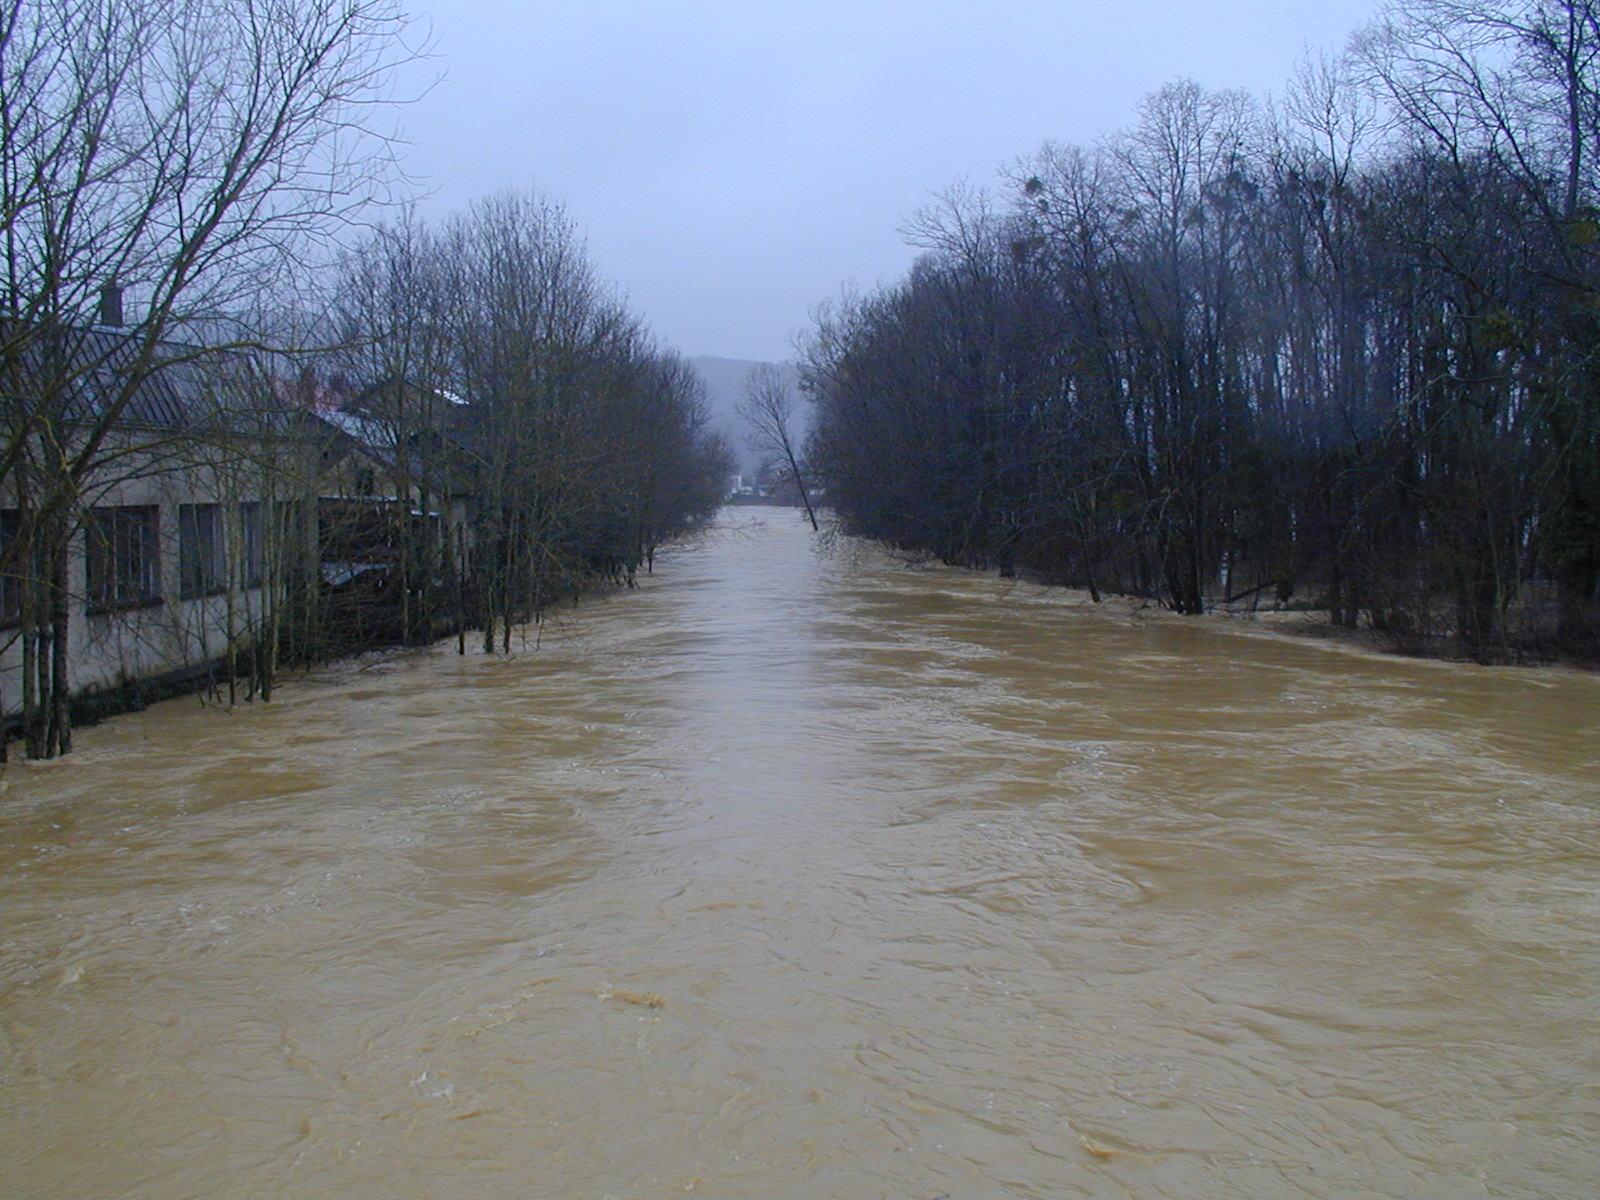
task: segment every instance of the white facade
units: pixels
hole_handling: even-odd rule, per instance
[[[248,488],[237,461],[216,464],[166,457],[161,465],[146,464],[150,474],[129,466],[123,479],[86,489],[83,522],[72,536],[67,562],[69,602],[69,676],[71,693],[117,687],[132,680],[158,677],[211,663],[247,643],[261,616],[268,525],[282,509],[277,502],[261,502],[260,487]],[[0,711],[9,716],[21,710],[23,649],[15,609],[0,614]],[[15,512],[16,499],[8,487],[0,490],[0,509]]]

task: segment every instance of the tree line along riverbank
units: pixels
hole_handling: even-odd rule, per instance
[[[1087,146],[1048,145],[1007,172],[997,195],[956,187],[906,227],[922,255],[902,281],[826,305],[804,346],[803,379],[816,408],[808,455],[844,530],[968,566],[1023,570],[1100,595],[1130,593],[1185,615],[1232,607],[1320,610],[1337,629],[1364,630],[1397,650],[1457,653],[1485,661],[1600,658],[1600,69],[1600,10],[1592,4],[1423,3],[1395,5],[1337,56],[1312,56],[1274,102],[1177,82],[1144,99],[1130,128]]]
[[[586,588],[626,583],[652,565],[657,545],[710,519],[732,468],[727,446],[708,427],[703,385],[685,360],[663,346],[596,271],[565,212],[535,194],[505,192],[432,223],[411,214],[391,121],[397,74],[416,62],[406,15],[392,0],[288,0],[268,7],[43,0],[0,12],[6,136],[0,140],[0,262],[7,285],[0,294],[0,757],[14,735],[33,759],[70,752],[74,720],[198,683],[234,702],[269,698],[279,669],[378,646],[453,637],[509,651],[514,627]]]

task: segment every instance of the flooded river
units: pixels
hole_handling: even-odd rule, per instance
[[[951,571],[911,569],[859,548],[820,558],[796,513],[742,511],[705,542],[671,551],[642,590],[587,604],[509,661],[435,651],[291,681],[272,705],[229,710],[178,700],[85,732],[70,765],[8,769],[0,796],[0,1195],[11,1197],[669,1198],[1310,1197],[1583,1197],[1600,1188],[1600,678],[1403,661],[1222,627],[1080,607],[1066,594]]]

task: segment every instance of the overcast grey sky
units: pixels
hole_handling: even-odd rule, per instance
[[[982,182],[1047,139],[1081,142],[1130,122],[1137,99],[1166,81],[1188,75],[1205,85],[1277,93],[1306,47],[1336,48],[1376,11],[1378,0],[1073,0],[728,2],[414,0],[414,13],[431,26],[443,83],[404,114],[408,166],[432,192],[424,210],[438,215],[502,186],[535,187],[566,204],[600,267],[671,346],[691,354],[783,359],[811,307],[849,281],[865,286],[897,276],[911,260],[896,228],[935,191],[963,176]]]

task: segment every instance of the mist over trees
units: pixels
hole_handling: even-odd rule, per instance
[[[739,411],[745,400],[746,385],[750,371],[763,366],[776,366],[793,389],[798,389],[798,375],[794,362],[765,363],[755,360],[732,359],[708,355],[693,355],[688,360],[704,384],[712,430],[726,436],[735,457],[735,468],[741,475],[754,478],[770,456],[765,450],[751,448],[750,441],[753,430]],[[796,436],[803,443],[809,407],[802,402],[796,407]]]
[[[813,530],[820,532],[800,456],[799,436],[795,428],[795,421],[798,399],[788,374],[776,365],[768,363],[753,367],[745,379],[744,396],[737,411],[750,431],[747,440],[748,447],[779,468],[798,495]]]
[[[1427,0],[1394,7],[1340,56],[1309,59],[1276,104],[1179,81],[1146,98],[1128,130],[1090,146],[1047,146],[1009,172],[998,200],[960,187],[911,222],[908,235],[926,252],[900,283],[824,307],[806,346],[802,371],[817,417],[807,453],[844,529],[973,567],[1026,568],[1058,581],[1152,598],[1180,613],[1257,600],[1325,607],[1338,625],[1371,627],[1410,649],[1452,641],[1475,658],[1600,651],[1600,50],[1600,5],[1550,0]]]

